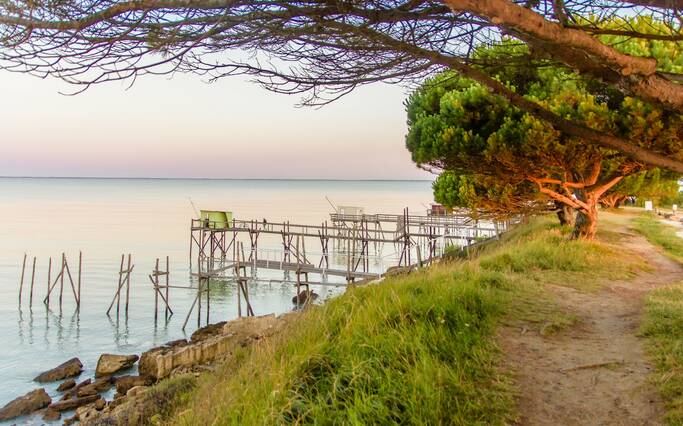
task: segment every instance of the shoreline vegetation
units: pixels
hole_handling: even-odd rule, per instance
[[[683,424],[683,278],[680,282],[656,289],[650,293],[646,299],[645,315],[641,329],[641,335],[647,339],[646,347],[656,369],[653,380],[665,401],[667,412],[664,420],[671,425],[678,425]],[[664,254],[683,265],[683,239],[675,235],[675,228],[665,224],[652,215],[642,215],[635,220],[635,229],[644,236],[653,244],[660,248]]]
[[[342,296],[295,316],[279,333],[255,345],[236,350],[232,357],[213,372],[200,374],[196,379],[187,375],[176,376],[149,390],[148,399],[173,387],[184,388],[170,399],[170,408],[148,420],[152,424],[202,425],[207,424],[337,423],[371,423],[381,418],[403,423],[442,424],[508,424],[519,420],[514,372],[505,366],[503,354],[496,340],[501,327],[522,327],[548,337],[578,325],[581,319],[562,309],[547,287],[562,286],[591,294],[611,280],[630,280],[649,268],[642,258],[619,248],[619,233],[611,229],[601,230],[599,241],[569,240],[570,228],[556,225],[550,217],[541,217],[521,225],[483,249],[473,259],[446,261],[409,275],[386,278],[381,284],[352,288]]]

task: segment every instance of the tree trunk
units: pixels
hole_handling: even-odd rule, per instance
[[[556,212],[557,216],[561,225],[574,226],[575,222],[575,213],[573,208],[564,203],[555,200]]]
[[[579,210],[577,214],[575,226],[571,237],[575,239],[594,240],[597,230],[598,218],[598,200],[593,194],[587,194],[585,202],[588,206],[587,210],[583,209]]]
[[[624,196],[617,199],[614,206],[616,208],[620,208],[622,204],[623,204],[627,197]]]

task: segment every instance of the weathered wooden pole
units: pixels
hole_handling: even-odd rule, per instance
[[[169,256],[166,256],[166,274],[165,279],[166,287],[165,291],[166,297],[165,304],[166,302],[166,318],[168,318],[170,312],[172,314],[170,310],[169,286],[170,278]]]
[[[159,285],[159,260],[160,259],[156,258],[154,274],[154,283],[153,281],[155,292],[155,313],[154,315],[155,323],[157,322],[158,312],[158,307]]]
[[[62,306],[63,294],[64,275],[65,261],[65,253],[62,253],[61,271],[60,276],[60,287],[59,302],[60,310]]]
[[[19,305],[21,305],[22,298],[23,286],[25,271],[26,262],[27,256],[25,252],[22,265],[22,269],[20,282],[19,295]]]
[[[119,274],[119,278],[116,295],[117,317],[119,316],[120,304],[120,290],[122,285],[123,273],[123,267],[125,258],[125,254],[122,254],[121,259]]]
[[[210,316],[210,277],[207,277],[206,284],[206,295],[207,307],[206,318],[206,322],[207,326],[209,324]]]
[[[82,251],[79,251],[79,263],[78,267],[77,288],[77,293],[78,297],[77,304],[77,312],[80,312],[81,300],[81,287],[82,265]]]
[[[52,261],[50,256],[49,258],[48,267],[47,290],[46,303],[49,309],[49,304],[51,277],[51,271]]]
[[[32,271],[31,282],[30,291],[29,302],[29,306],[32,307],[33,295],[34,284],[35,278],[36,258],[35,255],[33,258]]]
[[[194,228],[193,230],[194,224],[194,219],[191,219],[191,224],[190,231],[191,229],[190,235],[190,239],[189,256],[189,260],[190,270],[192,267],[192,259],[194,232]]]
[[[130,282],[131,266],[131,254],[128,254],[127,270],[126,281],[126,296],[125,313],[128,317],[129,305]]]

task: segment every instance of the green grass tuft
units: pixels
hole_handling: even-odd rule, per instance
[[[663,223],[658,220],[651,214],[647,214],[636,218],[633,222],[634,224],[634,229],[644,236],[653,244],[662,248],[669,257],[683,264],[683,239],[676,235],[676,229]]]
[[[656,369],[653,379],[665,401],[667,409],[665,420],[671,425],[683,425],[683,281],[682,283],[653,291],[647,298],[645,319],[640,333],[647,338],[647,347]]]

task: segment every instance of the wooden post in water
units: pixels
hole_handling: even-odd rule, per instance
[[[64,277],[65,257],[65,253],[62,253],[61,269],[60,276],[60,286],[59,303],[60,309],[61,311],[63,296],[63,291]]]
[[[77,303],[77,312],[80,312],[81,300],[81,282],[82,260],[82,253],[83,252],[79,251],[79,260],[77,284],[77,296],[78,294]]]
[[[50,284],[51,282],[51,270],[52,262],[51,257],[49,257],[48,270],[47,286],[47,290],[46,303],[49,309]]]
[[[31,282],[30,289],[29,304],[30,308],[32,307],[33,295],[34,284],[35,278],[36,258],[35,255],[33,258],[32,271]]]
[[[21,307],[22,296],[23,286],[25,271],[26,262],[27,256],[25,252],[22,265],[22,269],[20,282],[19,295],[19,304]]]
[[[206,284],[206,295],[207,307],[206,318],[206,322],[207,326],[209,324],[210,316],[210,277],[207,277]]]
[[[126,281],[126,298],[125,313],[128,317],[129,305],[130,282],[131,266],[131,254],[128,254],[127,270]]]
[[[157,322],[158,314],[158,307],[159,285],[159,260],[160,259],[156,258],[154,274],[154,279],[153,283],[155,291],[155,312],[154,317],[155,323]]]
[[[117,310],[117,317],[119,316],[120,306],[120,290],[122,285],[123,275],[123,267],[125,258],[125,254],[122,254],[119,274],[119,278],[116,295],[117,301],[116,300]]]
[[[165,300],[166,306],[166,318],[168,318],[170,310],[169,286],[169,282],[170,278],[169,277],[170,273],[169,260],[169,256],[166,256],[166,274],[165,278],[166,286],[165,292],[166,296],[166,302]]]

